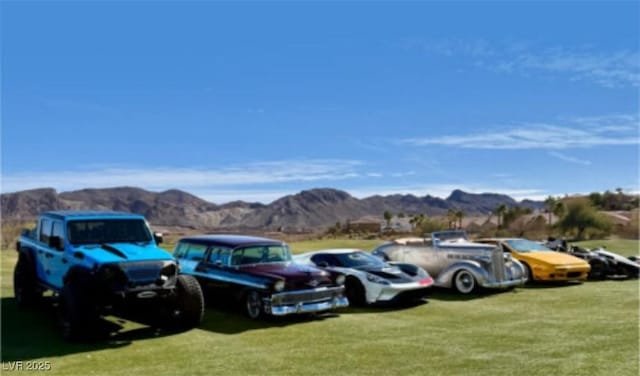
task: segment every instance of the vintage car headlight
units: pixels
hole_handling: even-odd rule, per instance
[[[345,282],[345,276],[341,274],[336,277],[335,282],[338,285],[343,285]]]
[[[274,290],[279,292],[283,290],[285,286],[285,282],[282,280],[277,280],[279,281],[275,282],[273,286]]]
[[[390,283],[386,280],[382,278],[372,274],[367,274],[367,280],[369,280],[371,282],[380,284],[389,285]]]

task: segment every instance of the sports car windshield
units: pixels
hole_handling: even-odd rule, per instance
[[[107,243],[130,242],[137,243],[148,242],[152,240],[152,236],[149,229],[144,220],[138,219],[102,219],[98,220],[82,220],[70,221],[67,226],[67,233],[69,242],[75,245],[82,244],[98,244]]]
[[[339,261],[341,266],[349,268],[355,268],[365,266],[369,266],[384,267],[385,263],[378,258],[374,256],[364,252],[352,252],[354,253],[335,254],[335,256]]]
[[[541,244],[531,241],[523,239],[515,239],[511,240],[506,240],[505,243],[510,247],[518,252],[522,253],[533,252],[550,252],[551,250]]]
[[[231,264],[234,265],[260,264],[264,263],[285,262],[291,261],[292,258],[288,247],[281,245],[261,245],[259,246],[251,246],[234,249],[232,255]]]

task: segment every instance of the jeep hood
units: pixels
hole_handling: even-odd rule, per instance
[[[125,262],[138,261],[169,260],[173,259],[170,253],[158,247],[153,243],[141,245],[130,243],[106,243],[101,245],[84,245],[75,247],[75,251],[80,251],[88,258],[100,263]]]

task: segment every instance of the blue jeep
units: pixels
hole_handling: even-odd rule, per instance
[[[90,335],[101,314],[113,312],[133,306],[144,306],[148,315],[157,315],[162,319],[161,325],[186,328],[196,326],[201,322],[204,312],[204,298],[197,280],[191,276],[178,274],[178,266],[172,255],[157,246],[162,242],[162,234],[152,234],[144,217],[128,213],[96,211],[50,211],[40,215],[35,229],[23,231],[17,243],[18,259],[14,273],[14,291],[17,303],[21,307],[36,306],[46,289],[53,291],[59,302],[60,320],[63,335],[67,340],[83,339]]]

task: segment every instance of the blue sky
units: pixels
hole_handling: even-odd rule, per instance
[[[335,187],[360,197],[376,194],[407,193],[445,197],[456,187],[473,192],[502,192],[520,199],[622,188],[630,192],[639,192],[640,12],[639,2],[553,2],[362,3],[215,3],[128,2],[82,3],[2,2],[2,193],[47,186],[62,191],[92,187],[136,186],[156,191],[179,188],[218,203],[239,199],[268,202],[280,196],[315,187]]]

